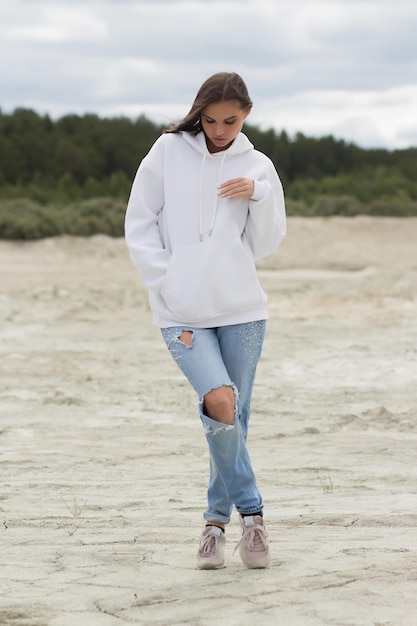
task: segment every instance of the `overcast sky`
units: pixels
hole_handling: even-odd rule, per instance
[[[237,71],[246,80],[254,106],[249,122],[261,127],[314,136],[332,135],[365,147],[403,148],[417,145],[417,0],[228,0],[150,1],[123,0],[0,0],[0,108],[7,113],[22,105],[57,118],[68,113],[96,113],[101,116],[125,115],[133,118],[142,113],[154,121],[169,124],[187,114],[197,90],[206,77],[218,71]]]

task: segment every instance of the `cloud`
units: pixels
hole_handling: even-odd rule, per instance
[[[300,119],[304,120],[302,132],[307,135],[320,136],[331,134],[365,146],[390,146],[405,147],[416,144],[406,138],[416,136],[414,105],[417,100],[417,84],[383,91],[314,91],[276,100],[262,102],[259,112],[255,109],[252,116],[252,121],[256,121],[262,128],[272,127],[284,129],[292,135],[300,130]]]
[[[303,0],[155,1],[143,2],[132,0],[18,0],[0,6],[0,56],[8,61],[0,68],[1,105],[4,111],[25,105],[56,116],[69,112],[96,112],[101,115],[137,115],[143,113],[168,122],[183,116],[190,106],[198,87],[207,76],[217,71],[238,71],[246,80],[255,104],[252,119],[260,123],[307,134],[335,134],[365,145],[404,146],[415,142],[415,124],[411,115],[417,75],[417,4],[412,0]]]
[[[100,40],[104,39],[108,30],[106,23],[95,15],[88,7],[80,6],[75,12],[73,7],[56,5],[45,5],[38,14],[31,11],[22,18],[22,22],[11,26],[5,33],[5,41],[11,43],[55,43]]]

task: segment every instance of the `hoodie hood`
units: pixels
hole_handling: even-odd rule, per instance
[[[237,136],[231,145],[226,150],[214,153],[209,153],[206,143],[204,131],[199,132],[197,135],[192,135],[191,133],[182,131],[181,134],[186,142],[196,150],[199,154],[204,155],[204,154],[209,158],[218,158],[218,156],[226,153],[228,156],[232,156],[246,152],[254,149],[253,145],[246,136],[241,131]]]
[[[198,207],[199,219],[199,235],[200,243],[203,239],[203,203],[202,192],[204,177],[204,172],[207,158],[218,159],[219,163],[217,178],[216,192],[221,180],[224,163],[226,158],[247,152],[254,149],[253,145],[243,133],[239,133],[233,142],[226,150],[210,153],[207,147],[204,131],[197,134],[199,135],[193,135],[187,132],[181,133],[185,141],[202,156],[202,160],[200,172],[199,185]],[[215,195],[208,236],[211,237],[216,221],[219,197],[217,193]]]

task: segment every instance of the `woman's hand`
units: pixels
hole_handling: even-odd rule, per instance
[[[235,179],[231,179],[221,184],[218,188],[218,195],[223,198],[231,199],[240,198],[251,198],[254,192],[254,181],[250,179],[244,178],[237,178]]]

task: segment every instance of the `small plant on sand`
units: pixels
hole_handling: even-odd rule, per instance
[[[73,496],[71,501],[67,501],[64,497],[62,499],[65,505],[71,516],[71,519],[59,523],[58,527],[63,529],[71,536],[82,526],[85,518],[84,518],[83,514],[87,504],[87,500],[80,502],[78,501],[77,496]]]
[[[332,493],[333,491],[333,483],[331,478],[330,475],[323,476],[319,474],[318,473],[318,477],[324,494]]]

